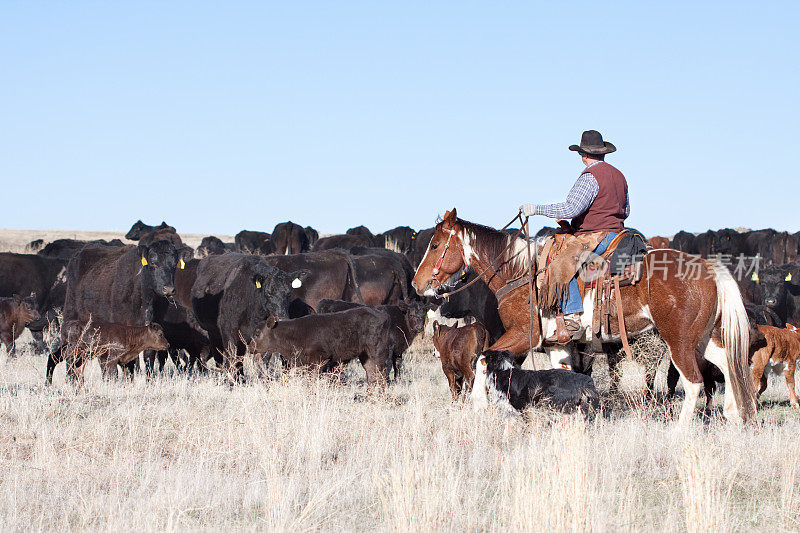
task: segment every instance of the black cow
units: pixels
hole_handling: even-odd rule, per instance
[[[324,251],[290,255],[275,255],[265,258],[269,264],[285,272],[302,271],[308,271],[308,276],[293,288],[291,297],[300,299],[315,309],[322,298],[351,301],[358,301],[358,291],[355,284],[355,267],[352,257],[346,252],[339,250]]]
[[[149,376],[154,372],[155,360],[159,361],[159,367],[163,371],[168,353],[172,358],[178,371],[192,371],[196,365],[200,371],[205,370],[205,364],[212,355],[208,332],[204,330],[197,320],[192,307],[191,291],[197,276],[197,270],[200,260],[193,259],[180,264],[175,271],[175,295],[172,301],[159,301],[157,320],[162,327],[170,346],[168,351],[145,351],[144,358],[147,372]],[[185,351],[187,356],[183,357],[181,350]]]
[[[82,321],[94,320],[105,323],[115,323],[133,326],[141,326],[149,322],[158,322],[158,314],[164,311],[169,304],[166,299],[175,295],[174,278],[176,267],[192,258],[190,250],[175,242],[181,242],[167,237],[145,244],[141,243],[137,246],[113,247],[98,245],[87,245],[71,260],[67,268],[67,293],[63,311],[65,321],[75,320]],[[61,354],[51,353],[47,367],[47,381],[51,383],[52,373]]]
[[[42,249],[44,245],[44,240],[40,238],[41,239],[36,239],[28,243],[25,248],[25,253],[35,253]]]
[[[414,269],[405,255],[383,248],[373,248],[355,247],[350,250],[356,267],[358,287],[364,302],[368,305],[392,304],[402,301],[418,298],[415,292],[409,289],[414,273]]]
[[[369,386],[384,387],[389,364],[394,352],[391,333],[393,321],[388,313],[380,309],[368,307],[360,307],[328,314],[317,314],[290,320],[280,320],[271,315],[266,322],[257,332],[249,346],[250,350],[257,355],[279,353],[289,366],[313,366],[320,370],[329,370],[354,359],[359,359],[366,373]]]
[[[274,253],[275,249],[271,239],[271,234],[257,231],[241,230],[235,237],[235,246],[237,252],[246,254],[267,255]]]
[[[271,238],[275,253],[283,255],[297,254],[310,250],[310,241],[304,228],[290,221],[277,224],[273,230]]]
[[[780,266],[769,266],[762,268],[758,271],[758,284],[761,290],[762,302],[766,307],[775,312],[782,322],[794,325],[800,324],[800,265],[796,263],[791,263]]]
[[[169,229],[174,232],[176,231],[174,227],[170,226],[164,221],[158,226],[151,226],[144,223],[139,219],[131,228],[125,236],[126,239],[137,241],[145,234],[154,230],[161,229]]]
[[[391,320],[391,326],[388,334],[391,340],[391,364],[387,371],[394,370],[394,380],[399,381],[403,354],[418,335],[424,330],[427,311],[430,307],[420,302],[401,302],[396,305],[387,305],[375,306],[374,308],[387,313]],[[337,300],[324,299],[318,305],[318,313],[334,313],[363,306],[362,304]]]
[[[671,242],[671,248],[691,254],[696,254],[698,253],[695,241],[695,235],[685,231],[680,231],[674,235]]]
[[[202,239],[200,244],[195,251],[195,257],[202,258],[212,255],[219,255],[235,251],[235,245],[232,243],[225,243],[220,239],[214,236],[207,236]]]
[[[208,332],[211,344],[215,350],[215,358],[224,360],[227,368],[237,379],[242,377],[242,360],[245,350],[245,343],[251,339],[259,326],[271,315],[283,319],[287,319],[293,280],[304,280],[309,273],[305,271],[287,273],[272,266],[263,257],[235,253],[208,257],[202,260],[197,267],[197,277],[191,291],[193,310],[202,327]]]
[[[334,235],[332,236],[320,238],[314,245],[312,249],[315,251],[319,251],[337,249],[349,250],[355,247],[372,247],[373,243],[372,238],[362,235]]]
[[[43,330],[48,327],[49,323],[57,318],[58,311],[63,308],[66,294],[66,261],[57,259],[27,254],[0,253],[0,297],[10,297],[16,294],[35,294],[40,318],[27,326],[35,340],[35,350],[39,353],[44,352]]]
[[[421,262],[427,250],[435,230],[435,228],[428,228],[418,232],[414,241],[414,245],[413,249],[409,255],[409,259],[413,267],[416,269]]]
[[[345,233],[347,235],[358,235],[363,236],[369,238],[372,242],[374,239],[374,234],[365,226],[362,225],[348,229]]]
[[[439,314],[444,317],[454,319],[462,319],[468,317],[472,317],[485,326],[489,334],[492,343],[505,333],[498,309],[498,302],[495,295],[482,280],[478,280],[470,286],[463,290],[444,299],[439,308]],[[476,272],[469,270],[461,283],[469,283],[477,276]]]
[[[66,261],[70,259],[87,244],[97,244],[109,246],[124,246],[124,244],[120,239],[115,239],[108,241],[102,239],[89,241],[69,239],[59,239],[49,243],[36,253],[41,256],[62,259]]]
[[[319,234],[317,230],[310,226],[304,227],[304,229],[308,238],[309,246],[312,247],[319,239]]]
[[[408,254],[412,252],[417,233],[411,228],[407,226],[400,226],[375,236],[374,241],[375,245],[381,247],[403,254]]]

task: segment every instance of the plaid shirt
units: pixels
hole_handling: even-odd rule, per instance
[[[599,191],[599,186],[596,180],[589,170],[593,166],[600,162],[598,161],[588,166],[580,176],[568,194],[565,202],[543,205],[537,205],[533,206],[533,214],[540,215],[556,219],[571,219],[576,217],[587,211],[596,197]],[[629,217],[630,209],[628,194],[626,189],[625,208],[625,217]]]

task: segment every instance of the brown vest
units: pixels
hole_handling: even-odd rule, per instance
[[[624,228],[625,212],[625,204],[627,185],[625,178],[621,172],[610,164],[601,161],[582,173],[589,172],[593,175],[599,186],[599,190],[597,195],[587,211],[573,219],[571,224],[575,234],[582,234],[601,231],[610,232],[619,232]]]

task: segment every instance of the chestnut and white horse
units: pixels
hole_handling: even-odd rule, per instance
[[[668,345],[672,361],[679,372],[686,393],[679,420],[683,424],[692,419],[703,380],[696,358],[704,358],[719,368],[725,376],[724,416],[729,420],[746,421],[754,414],[755,406],[748,361],[750,327],[738,286],[726,268],[718,263],[698,259],[677,250],[654,250],[644,257],[644,276],[641,283],[620,288],[626,331],[630,338],[655,328]],[[530,303],[528,284],[523,284],[510,291],[500,289],[528,275],[529,267],[526,240],[491,228],[459,219],[454,208],[437,225],[426,252],[411,283],[419,295],[436,296],[454,288],[463,267],[472,267],[495,294],[500,290],[499,313],[506,331],[489,349],[510,351],[523,356],[529,351],[531,341],[536,348],[555,331],[555,317],[538,309],[535,289]],[[586,343],[591,339],[594,289],[587,289],[582,320],[586,330]],[[612,316],[610,332],[604,332],[603,342],[620,341],[617,319]],[[551,361],[557,366],[568,351],[551,348]],[[683,269],[691,263],[697,275],[687,276]],[[537,269],[535,252],[531,271],[535,277]]]

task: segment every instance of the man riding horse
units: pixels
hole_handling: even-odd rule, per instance
[[[578,152],[585,167],[570,191],[565,202],[545,205],[524,204],[519,208],[523,216],[542,215],[559,220],[563,230],[556,238],[556,252],[572,257],[567,251],[571,244],[577,244],[578,239],[583,250],[601,254],[624,228],[624,221],[630,214],[627,183],[624,176],[618,169],[604,161],[604,156],[617,150],[612,143],[604,141],[600,133],[594,130],[583,131],[580,145],[570,145],[569,150]],[[564,344],[581,337],[584,331],[580,317],[583,311],[583,306],[576,269],[569,272],[572,276],[554,298],[560,298],[560,312],[556,317],[556,333],[545,341],[551,343]],[[569,225],[562,219],[572,219]]]

